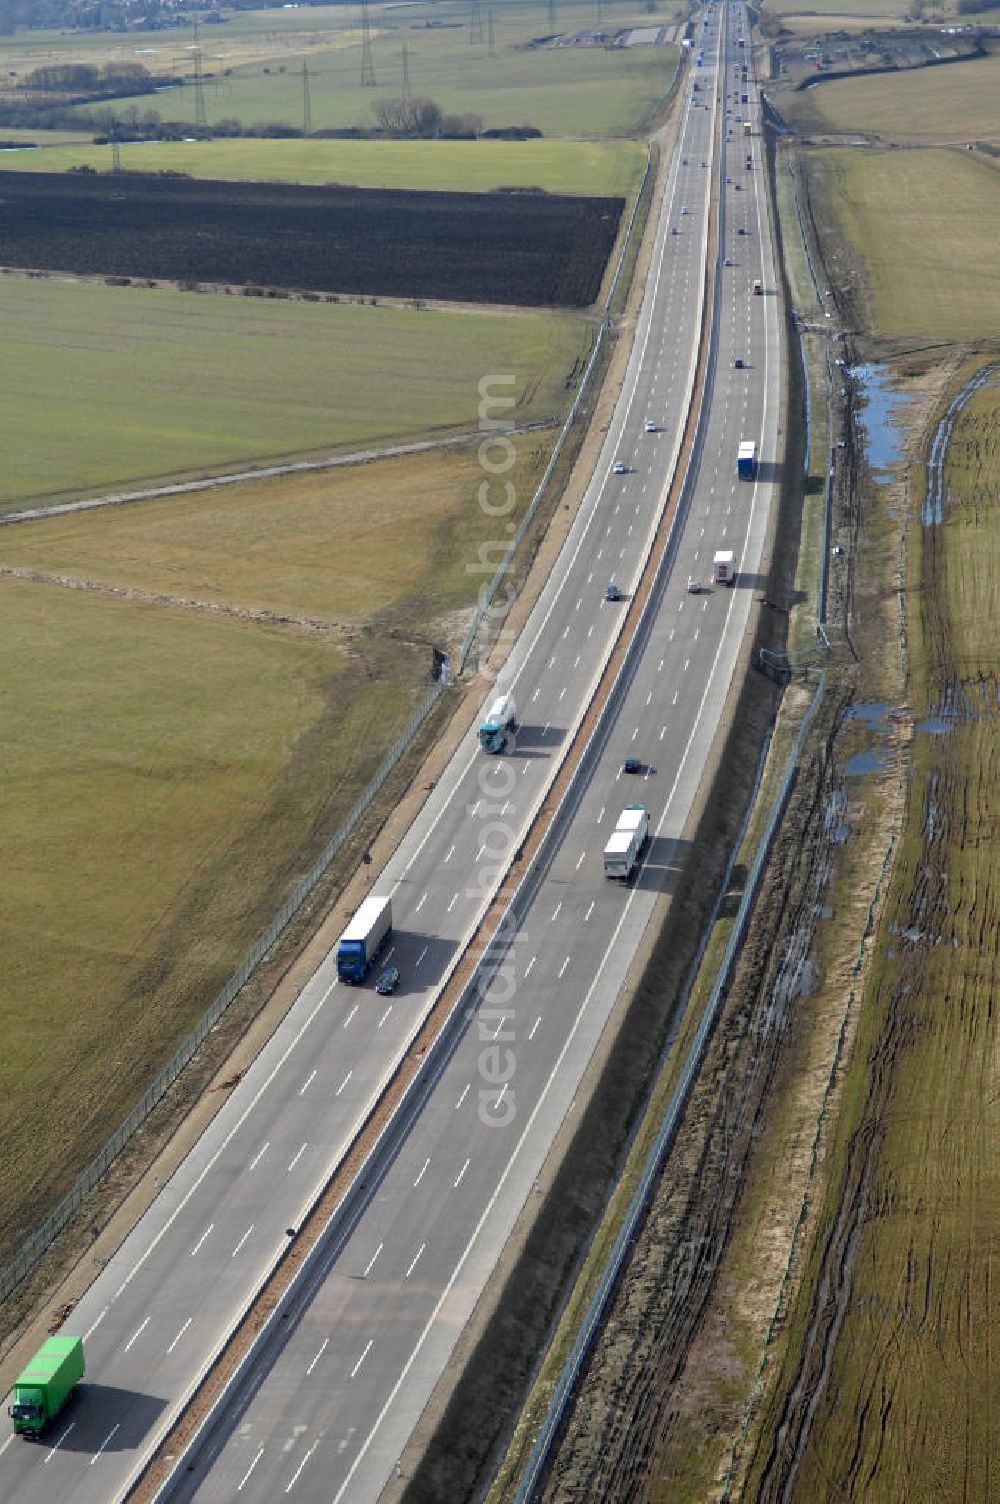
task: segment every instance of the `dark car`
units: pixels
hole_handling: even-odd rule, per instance
[[[378,995],[389,995],[395,992],[399,984],[400,974],[397,968],[390,966],[383,969],[375,983],[375,990]]]
[[[629,757],[624,760],[622,771],[626,774],[640,774],[643,770],[643,765],[641,761],[634,757]]]

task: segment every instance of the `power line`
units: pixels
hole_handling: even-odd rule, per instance
[[[184,68],[184,79],[187,83],[189,76],[194,89],[194,127],[207,134],[208,129],[206,101],[204,64],[206,56],[201,45],[198,20],[193,18],[194,42],[183,59],[175,59],[175,63],[182,63]],[[210,54],[210,59],[214,61],[222,61],[219,54]]]
[[[410,101],[411,95],[409,72],[408,49],[407,43],[404,37],[402,44],[402,67],[401,98],[404,103]]]
[[[487,12],[487,42],[488,52],[491,57],[496,57],[496,52],[494,22],[494,18],[492,8]]]
[[[313,129],[308,68],[307,63],[303,59],[302,70],[303,133],[307,135],[311,134]]]
[[[556,0],[548,0],[547,7],[547,28],[550,35],[555,35],[557,28],[556,5]]]
[[[204,80],[202,64],[202,52],[199,38],[198,21],[194,19],[194,35],[195,39],[192,57],[194,66],[195,110],[195,128],[207,129],[207,116],[204,89]]]
[[[376,82],[374,67],[372,42],[370,25],[368,0],[362,0],[361,8],[362,32],[361,87],[376,87]]]
[[[470,19],[470,31],[469,38],[470,44],[477,44],[482,45],[484,41],[484,32],[481,5],[481,0],[472,0],[472,7]]]

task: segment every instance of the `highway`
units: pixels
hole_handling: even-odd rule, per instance
[[[87,1337],[88,1381],[44,1446],[0,1446],[0,1498],[104,1504],[122,1496],[275,1263],[402,1054],[489,901],[503,868],[493,845],[498,827],[508,850],[526,832],[616,637],[623,608],[602,600],[608,579],[633,589],[659,523],[693,377],[711,192],[723,186],[724,253],[736,264],[720,270],[715,359],[698,478],[676,560],[646,650],[596,771],[524,918],[514,953],[512,998],[485,1000],[383,1182],[344,1242],[326,1281],[210,1474],[190,1479],[199,1499],[377,1498],[454,1345],[563,1118],[660,893],[671,886],[671,855],[693,803],[747,626],[772,497],[769,467],[751,485],[734,479],[738,439],[756,436],[763,456],[775,454],[779,381],[777,298],[752,296],[752,278],[776,288],[761,164],[745,172],[742,139],[712,143],[718,113],[687,94],[658,222],[647,290],[624,387],[592,486],[499,686],[517,697],[522,727],[513,756],[485,760],[468,737],[375,887],[393,894],[401,991],[388,999],[338,986],[330,956],[204,1136],[73,1313],[67,1328]],[[637,796],[652,809],[657,833],[638,883],[627,891],[602,879],[601,848],[622,804]],[[706,579],[715,547],[735,548],[741,573],[736,590],[687,594],[688,574]],[[717,25],[706,33],[701,101],[712,98]],[[658,770],[634,781],[619,772],[627,754]],[[508,1049],[517,1067],[508,1081],[495,1080]],[[727,59],[724,88],[740,91]]]
[[[751,614],[772,489],[769,479],[747,484],[735,480],[737,440],[754,435],[769,455],[777,445],[778,339],[776,298],[752,294],[753,279],[775,286],[759,161],[747,173],[737,77],[725,79],[734,138],[720,168],[725,194],[721,278],[716,370],[699,474],[683,542],[648,644],[624,706],[554,859],[521,921],[501,996],[485,998],[378,1192],[335,1252],[336,1258],[289,1341],[207,1474],[198,1473],[176,1496],[209,1504],[241,1498],[263,1501],[285,1496],[325,1504],[379,1498],[542,1167],[661,892],[670,891],[675,853],[724,706],[735,662]],[[636,795],[653,809],[658,829],[639,881],[626,891],[603,878],[599,854],[621,806]],[[688,574],[706,578],[715,548],[734,547],[742,573],[738,589],[688,593]],[[632,754],[657,769],[633,783],[620,769]],[[688,168],[684,192],[693,198],[698,166]],[[506,1108],[499,1111],[495,1083],[502,1079]]]

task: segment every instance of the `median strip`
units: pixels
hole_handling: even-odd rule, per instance
[[[608,702],[627,682],[641,623],[649,624],[655,612],[654,591],[662,584],[687,486],[689,469],[699,430],[710,353],[715,292],[715,251],[718,209],[714,198],[711,202],[697,362],[690,401],[664,509],[642,575],[592,697],[560,767],[502,881],[463,954],[352,1145],[219,1356],[195,1384],[187,1408],[141,1470],[129,1497],[139,1502],[167,1498],[171,1476],[183,1458],[189,1467],[198,1444],[225,1405],[227,1389],[239,1370],[252,1361],[282,1307],[288,1303],[297,1280],[341,1213],[364,1165],[369,1164],[405,1105],[417,1096],[422,1067],[439,1052],[483,957],[487,956],[522,887],[533,877],[532,865],[554,827],[558,813],[593,744]]]

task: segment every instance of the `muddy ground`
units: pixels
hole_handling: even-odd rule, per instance
[[[798,1299],[790,1310],[787,1350],[755,1435],[744,1497],[762,1501],[984,1500],[995,1496],[1000,1477],[991,1404],[997,1386],[992,1358],[1000,1322],[991,1280],[1000,1200],[996,995],[998,965],[995,841],[1000,763],[996,651],[992,618],[993,570],[975,571],[976,557],[992,559],[995,540],[997,390],[971,415],[958,414],[948,446],[962,455],[946,471],[942,510],[924,507],[924,486],[899,498],[899,510],[915,537],[905,556],[901,595],[907,699],[894,720],[906,734],[898,774],[904,812],[882,929],[876,940],[854,1057],[846,1074],[844,1118],[831,1133],[830,1178]],[[912,425],[930,450],[931,424]],[[968,365],[950,384],[949,398],[968,376]]]

